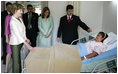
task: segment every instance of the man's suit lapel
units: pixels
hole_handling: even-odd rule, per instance
[[[8,12],[6,10],[6,15],[8,15]]]
[[[27,25],[26,23],[26,28],[28,24],[28,14],[27,12],[25,18]]]
[[[34,17],[35,19],[34,14],[35,13],[32,13],[32,16],[31,21],[32,21]]]
[[[72,14],[71,21],[73,21],[74,17]]]
[[[68,23],[68,18],[66,14],[65,19],[66,23]]]
[[[28,20],[28,14],[27,12],[26,16],[27,22]]]
[[[5,17],[9,14],[8,13],[5,9],[3,17],[4,15]]]

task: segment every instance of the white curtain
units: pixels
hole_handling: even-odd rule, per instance
[[[67,3],[73,5],[74,8],[73,13],[78,16],[80,16],[80,1],[70,1]]]
[[[80,1],[70,1],[67,3],[73,5],[74,9],[73,10],[73,14],[79,16],[80,16]],[[78,27],[78,33],[80,32],[80,27]],[[78,34],[78,35],[79,35],[80,34]]]

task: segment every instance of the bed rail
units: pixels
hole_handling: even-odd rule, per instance
[[[70,45],[71,45],[75,42],[80,40],[81,39],[83,38],[79,38],[80,39],[73,40]],[[86,38],[90,36],[92,35],[87,36],[83,37],[84,38]],[[92,39],[90,40],[92,40],[96,39],[94,38]]]
[[[92,71],[91,73],[93,73],[97,71],[100,72],[113,68],[115,67],[113,67],[104,69],[104,68],[97,70],[96,69],[97,67],[108,62],[113,60],[117,60],[117,57],[113,58],[109,60],[108,60],[96,65]]]

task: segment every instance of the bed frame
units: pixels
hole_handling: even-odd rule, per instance
[[[117,73],[117,71],[113,69],[116,68],[117,70],[117,57],[113,57],[111,58],[99,63],[100,64],[96,63],[95,66],[91,69],[92,70],[88,69],[84,71],[81,71],[81,73],[102,73],[100,72],[105,73],[103,72],[110,73]],[[89,63],[88,63],[86,64],[91,64]],[[91,63],[92,63],[92,62],[91,61]],[[88,67],[88,66],[87,65],[87,67]]]
[[[94,70],[90,71],[89,70],[85,72],[82,72],[80,73],[86,73],[86,72],[89,73],[96,73],[105,72],[103,71],[110,73],[111,72],[115,73],[117,72],[113,69],[116,68],[117,70],[117,65],[116,60],[117,62],[117,57],[113,57],[115,58],[112,58],[101,63],[97,64],[96,65],[93,69]],[[115,65],[111,67],[106,67],[108,68],[104,67],[100,69],[97,69],[99,66],[104,64],[111,63],[112,65],[112,61],[115,61]],[[71,44],[71,46],[74,42],[79,41],[82,39],[82,38],[74,40],[73,40]],[[95,38],[91,39],[88,40],[94,40]],[[89,37],[87,36],[85,37],[84,38]]]
[[[93,69],[94,70],[90,71],[89,70],[85,72],[80,72],[83,73],[95,73],[106,72],[111,73],[109,72],[116,73],[118,72],[113,69],[116,68],[117,70],[117,57],[114,57],[114,58],[107,60],[101,63],[97,64],[96,65]],[[100,65],[107,64],[111,63],[112,65],[112,61],[115,61],[115,65],[114,65],[110,67],[107,66],[107,67],[108,68],[104,67],[100,69],[97,69]],[[26,59],[24,57],[21,61],[22,65],[22,73],[27,73],[27,69],[25,68],[24,67],[24,61],[22,60]],[[73,41],[72,41],[71,45],[76,41],[80,40],[81,39],[77,39]],[[91,40],[95,40],[93,39],[95,38],[91,39]],[[23,53],[22,51],[21,53]],[[86,37],[87,37],[87,36],[86,35]],[[27,54],[26,53],[26,55],[27,55]]]

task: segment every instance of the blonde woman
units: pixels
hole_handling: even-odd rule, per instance
[[[12,5],[12,10],[11,11],[13,15],[12,16],[10,22],[10,27],[11,33],[10,42],[9,43],[11,48],[12,54],[13,63],[12,64],[12,69],[13,73],[20,73],[21,71],[21,64],[20,55],[20,51],[22,47],[23,44],[25,44],[31,52],[32,51],[34,50],[33,47],[31,47],[28,43],[29,41],[26,36],[25,27],[23,22],[21,18],[20,18],[22,15],[23,11],[21,10],[23,10],[23,6],[21,4],[15,3]]]

